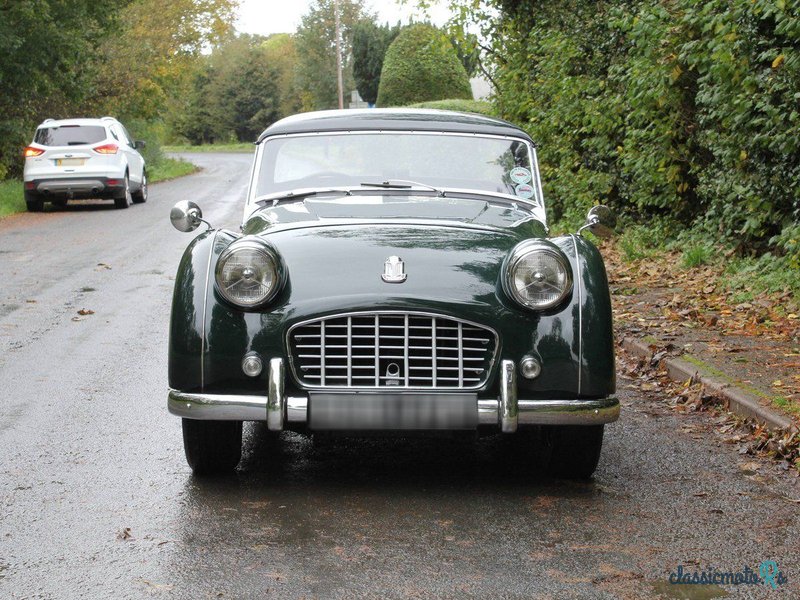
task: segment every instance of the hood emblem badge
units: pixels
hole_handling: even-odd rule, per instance
[[[404,263],[400,257],[396,256],[391,256],[384,262],[384,271],[381,277],[384,282],[391,283],[402,283],[408,278],[404,271]]]

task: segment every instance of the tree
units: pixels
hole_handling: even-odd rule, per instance
[[[400,24],[391,27],[387,24],[380,26],[372,21],[365,20],[356,24],[353,31],[353,73],[355,84],[362,99],[373,105],[377,100],[380,78],[386,51],[400,31]]]
[[[449,38],[455,49],[458,57],[469,77],[474,77],[480,66],[480,47],[478,42],[478,38],[475,34],[459,32],[459,35],[450,35]]]
[[[16,175],[21,169],[20,149],[31,139],[34,126],[46,117],[69,117],[91,92],[94,73],[91,63],[99,45],[114,23],[118,9],[126,4],[127,0],[15,0],[1,2],[0,7],[0,87],[4,92],[0,95],[0,180],[9,173]]]
[[[213,77],[209,87],[209,100],[215,109],[222,131],[232,133],[237,141],[254,141],[263,130],[278,118],[278,73],[270,62],[262,45],[263,39],[241,34],[237,39],[223,47],[212,58]]]
[[[175,132],[195,144],[222,141],[253,141],[269,125],[280,117],[281,92],[279,88],[281,75],[264,37],[241,34],[219,47],[196,68],[182,111],[178,113],[173,125]]]
[[[267,62],[277,73],[278,99],[278,109],[279,117],[284,117],[299,112],[302,107],[301,94],[296,79],[296,73],[298,62],[297,48],[294,36],[287,34],[274,34],[266,39],[262,44]]]
[[[298,56],[298,83],[303,99],[303,110],[312,110],[334,108],[338,106],[338,99],[334,0],[314,0],[307,14],[302,17],[301,24],[296,35],[296,44]],[[344,90],[351,90],[355,88],[352,70],[352,42],[353,28],[357,22],[375,18],[365,11],[360,0],[339,0]]]
[[[452,44],[441,31],[430,25],[416,24],[404,29],[390,46],[386,54],[379,88],[378,101],[379,106],[401,106],[413,103],[436,100],[460,98],[471,99],[472,95],[468,76],[457,56]]]
[[[219,46],[232,35],[237,0],[134,0],[121,12],[119,32],[105,40],[95,61],[101,66],[95,86],[94,101],[97,112],[111,113],[121,118],[157,119],[165,110],[170,101],[193,72],[193,66],[206,48]]]

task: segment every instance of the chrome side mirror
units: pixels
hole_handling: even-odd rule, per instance
[[[586,229],[598,237],[609,237],[613,235],[617,222],[614,212],[608,207],[604,205],[598,205],[591,208],[588,213],[585,224],[579,229],[579,233]]]
[[[202,212],[199,206],[195,203],[191,201],[180,201],[174,205],[170,212],[170,220],[172,224],[178,231],[185,232],[189,232],[193,231],[199,227],[201,223],[208,223],[202,219]]]

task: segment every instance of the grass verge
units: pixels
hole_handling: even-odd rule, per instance
[[[221,152],[226,153],[250,153],[254,151],[255,146],[251,143],[237,143],[233,144],[216,144],[194,145],[172,145],[162,146],[161,151],[168,153],[192,153],[196,152],[203,153]]]
[[[154,183],[171,179],[191,174],[199,170],[197,166],[188,161],[182,159],[164,158],[148,171],[148,178],[150,183]]]
[[[198,171],[198,167],[186,160],[169,158],[165,158],[149,169],[148,174],[149,183],[154,183],[187,175]],[[21,180],[13,180],[0,181],[0,218],[16,213],[24,212],[26,208],[23,192],[23,185]]]
[[[0,182],[0,217],[19,212],[25,211],[26,207],[23,195],[23,186],[21,181],[17,180],[8,180]]]

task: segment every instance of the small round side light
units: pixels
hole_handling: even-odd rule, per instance
[[[530,380],[537,378],[541,373],[542,368],[540,363],[536,358],[530,357],[525,357],[520,363],[520,371],[523,377]]]
[[[245,355],[242,361],[242,369],[245,375],[252,377],[257,377],[263,372],[263,361],[257,353],[252,352]]]

